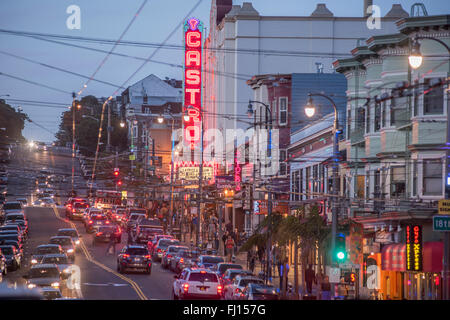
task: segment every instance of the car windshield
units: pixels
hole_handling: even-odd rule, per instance
[[[142,214],[146,214],[146,210],[144,209],[132,209],[131,211],[130,209],[130,214],[137,213]]]
[[[56,247],[39,247],[37,250],[37,254],[43,254],[59,252],[58,248]]]
[[[6,203],[3,205],[3,209],[5,210],[18,209],[22,209],[22,207],[21,203],[17,202],[17,203],[10,202],[12,203]]]
[[[32,268],[30,271],[30,277],[33,278],[55,278],[59,277],[59,270],[56,268]]]
[[[94,220],[106,220],[107,218],[106,216],[102,214],[103,215],[97,214],[97,215],[95,214],[93,215],[92,215],[91,219]]]
[[[151,234],[149,233],[154,234],[162,234],[163,232],[163,230],[157,228],[145,227],[140,227],[140,232],[142,233]]]
[[[68,264],[68,258],[65,256],[58,256],[54,257],[44,257],[41,263],[44,264],[53,264],[51,263],[58,264]]]
[[[77,237],[78,235],[77,236],[77,231],[75,230],[62,230],[58,232],[59,237],[60,236],[64,236]]]
[[[271,286],[263,286],[255,285],[257,286],[252,286],[251,289],[252,293],[257,294],[271,294],[275,295],[276,293],[275,288]]]
[[[194,251],[190,251],[180,250],[177,255],[177,256],[185,258],[197,258],[199,255],[199,253]]]
[[[221,264],[218,268],[218,272],[219,270],[222,274],[223,273],[228,269],[243,269],[243,267],[241,265],[237,264]]]
[[[264,281],[260,279],[250,278],[244,278],[239,281],[239,286],[245,287],[247,284],[252,283],[264,284]]]
[[[137,255],[141,256],[144,255],[148,255],[148,250],[144,248],[128,248],[126,251],[127,254],[133,255]]]
[[[225,260],[221,257],[206,256],[202,258],[202,262],[205,263],[220,263],[224,261]]]
[[[70,245],[71,243],[71,239],[69,238],[53,238],[49,240],[51,244]]]
[[[6,216],[6,220],[23,220],[24,216],[21,214],[16,214],[18,215],[14,214],[15,215],[10,214]]]
[[[140,217],[144,215],[138,214],[132,214],[129,219],[130,221],[134,221],[138,219]]]
[[[179,243],[179,241],[178,240],[168,239],[163,239],[159,241],[159,243],[158,247],[161,248],[165,249],[169,246],[171,245],[175,245]]]
[[[181,250],[182,249],[189,249],[186,247],[170,246],[168,248],[168,252],[173,253],[175,253]]]
[[[86,203],[75,202],[73,206],[73,208],[78,209],[84,209],[89,207],[90,206]]]
[[[115,231],[115,228],[112,226],[103,226],[99,228],[98,231],[100,232],[107,233],[111,233]]]
[[[208,273],[194,272],[195,273],[191,273],[188,280],[191,281],[206,282],[217,283],[218,281],[217,275],[212,273]]]
[[[12,255],[13,253],[13,248],[10,246],[2,246],[1,245],[0,250],[4,255]]]

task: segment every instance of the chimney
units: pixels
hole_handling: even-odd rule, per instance
[[[314,12],[309,16],[314,17],[333,17],[333,13],[325,6],[327,5],[323,3],[319,3],[316,8]]]
[[[371,15],[372,14],[368,13],[367,12],[368,7],[373,5],[373,0],[364,0],[363,17],[367,17]]]
[[[231,10],[232,6],[232,0],[216,0],[216,25],[219,25],[227,13]]]

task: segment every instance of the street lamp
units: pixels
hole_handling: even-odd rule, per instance
[[[333,142],[333,169],[332,192],[333,196],[331,197],[332,209],[332,246],[331,244],[332,252],[333,259],[336,245],[337,221],[338,217],[337,212],[337,202],[338,172],[338,156],[339,150],[338,146],[339,140],[338,140],[341,130],[339,129],[338,114],[337,108],[333,100],[328,96],[324,94],[320,93],[308,93],[308,97],[309,97],[307,105],[305,107],[305,112],[308,117],[311,117],[315,112],[315,106],[313,102],[312,96],[319,96],[324,98],[331,102],[333,107],[335,116],[333,128],[333,133],[334,137]]]
[[[120,122],[120,127],[123,128],[125,127],[125,123],[122,119]]]
[[[450,298],[450,234],[448,231],[444,237],[444,246],[443,269],[443,300],[449,300]],[[412,68],[417,69],[421,64],[423,59],[420,50],[420,45],[417,39],[423,39],[432,40],[439,43],[445,47],[450,55],[450,47],[444,42],[436,38],[430,37],[424,37],[416,35],[414,39],[412,44],[411,53],[409,57],[409,63]],[[448,117],[450,110],[450,104],[447,104],[447,136],[446,143],[448,146],[450,139],[450,132],[449,121]],[[446,166],[446,179],[448,179],[450,175],[449,168],[449,160],[450,152],[447,147],[447,152],[445,164]],[[448,183],[446,183],[445,200],[450,198],[448,189],[449,189]],[[449,67],[450,69],[450,60],[447,60]]]
[[[164,119],[162,115],[160,114],[157,119],[158,123],[162,124],[164,121]]]

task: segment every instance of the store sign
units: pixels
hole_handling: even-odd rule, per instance
[[[272,212],[278,212],[282,214],[288,213],[289,211],[288,203],[274,200],[273,202],[272,200]],[[259,212],[257,213],[255,211],[255,214],[265,214],[264,215],[268,214],[268,201],[266,200],[257,200],[258,204]]]
[[[236,150],[234,160],[234,175],[235,187],[235,191],[237,192],[241,191],[242,170],[242,169],[239,163],[240,152],[236,147]]]
[[[422,271],[422,227],[419,225],[408,225],[406,228],[406,271]]]
[[[185,141],[189,143],[192,149],[200,141],[201,135],[201,117],[202,81],[201,77],[202,55],[202,41],[203,23],[197,19],[191,18],[186,21],[184,25],[185,59],[184,80],[183,113],[190,116],[188,122],[183,118],[184,135]]]
[[[197,165],[197,167],[180,167],[178,171],[178,178],[182,180],[194,181],[199,179],[199,175],[200,169]],[[213,177],[213,168],[211,167],[205,167],[204,165],[203,170],[203,179],[207,180],[211,180]]]
[[[234,187],[233,182],[233,177],[231,176],[217,176],[215,177],[216,183],[216,188],[219,189],[231,189]]]
[[[446,199],[443,199],[438,201],[438,214],[447,215],[449,215],[450,213],[450,200]]]

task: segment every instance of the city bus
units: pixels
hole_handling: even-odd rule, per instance
[[[96,190],[95,194],[94,203],[94,207],[98,208],[99,209],[108,209],[110,210],[117,206],[121,206],[122,204],[122,194],[120,191],[104,190]]]

